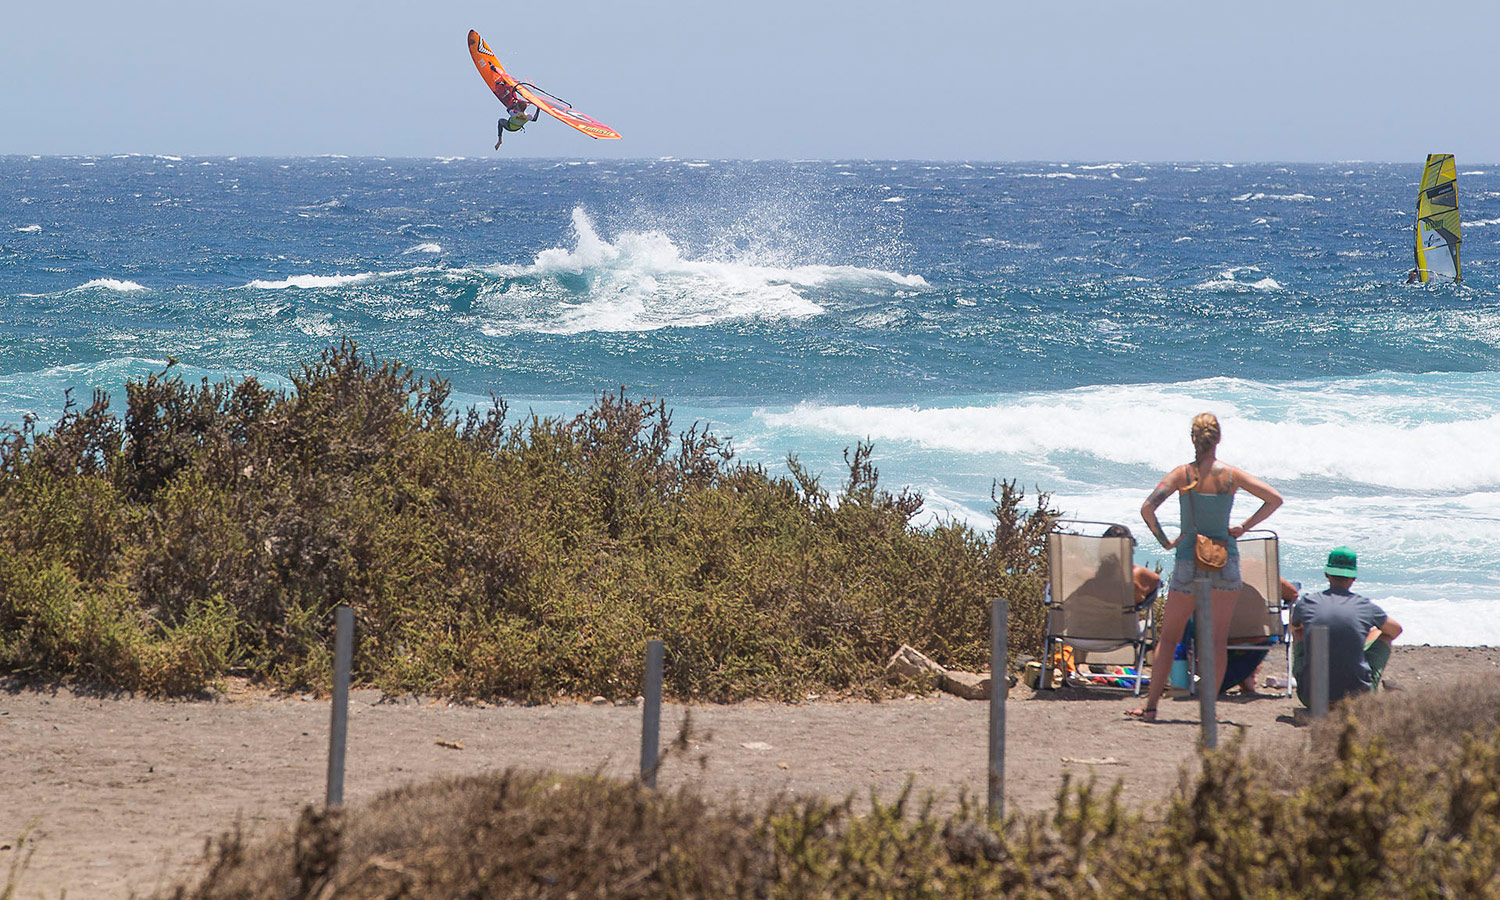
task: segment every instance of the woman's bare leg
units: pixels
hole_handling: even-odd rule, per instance
[[[1169,590],[1168,596],[1158,636],[1158,643],[1152,664],[1150,684],[1143,710],[1155,710],[1167,683],[1176,645],[1181,639],[1188,619],[1193,613],[1193,598],[1191,594],[1175,590]]]
[[[1213,645],[1216,677],[1220,680],[1220,685],[1214,687],[1217,693],[1227,669],[1227,645],[1232,617],[1239,597],[1239,591],[1222,591],[1216,590],[1211,592],[1212,613],[1214,626]]]

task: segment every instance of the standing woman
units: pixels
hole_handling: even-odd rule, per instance
[[[1199,579],[1207,579],[1211,593],[1215,671],[1221,676],[1226,671],[1228,631],[1241,584],[1237,538],[1268,518],[1283,503],[1280,493],[1259,478],[1216,459],[1216,449],[1221,437],[1219,421],[1212,413],[1203,413],[1194,418],[1190,433],[1195,452],[1195,462],[1176,467],[1166,475],[1141,507],[1142,519],[1164,549],[1176,549],[1176,559],[1158,641],[1146,703],[1142,708],[1129,710],[1126,715],[1154,722],[1159,701],[1167,682],[1163,674],[1171,667],[1173,652],[1195,607],[1195,592]],[[1227,543],[1227,557],[1221,569],[1205,569],[1195,559],[1195,544],[1198,533]],[[1167,540],[1155,512],[1174,491],[1179,493],[1182,528],[1176,540]],[[1243,489],[1263,502],[1259,508],[1239,525],[1229,525],[1235,491]]]

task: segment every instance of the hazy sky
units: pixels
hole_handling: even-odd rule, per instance
[[[0,154],[80,154],[490,156],[499,105],[475,72],[464,44],[469,27],[480,30],[509,71],[564,98],[625,134],[623,142],[596,142],[549,118],[506,140],[507,156],[833,158],[1038,160],[1419,161],[1429,152],[1456,152],[1461,164],[1500,161],[1500,126],[1492,94],[1500,78],[1500,4],[1476,1],[1424,6],[1380,0],[1081,0],[925,0],[756,0],[542,0],[532,3],[366,0],[84,1],[68,3],[6,3],[0,13]]]

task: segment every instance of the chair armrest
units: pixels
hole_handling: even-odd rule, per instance
[[[1044,585],[1044,592],[1042,600],[1044,608],[1048,608],[1061,607],[1062,603],[1055,603],[1051,598],[1050,587],[1050,581]]]
[[[1132,609],[1137,612],[1146,608],[1155,603],[1160,594],[1160,584],[1154,589],[1141,601],[1133,605]]]

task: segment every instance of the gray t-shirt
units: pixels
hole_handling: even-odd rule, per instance
[[[1303,640],[1307,639],[1307,628],[1314,626],[1327,626],[1329,631],[1329,701],[1333,702],[1361,691],[1368,692],[1372,685],[1372,673],[1363,653],[1369,629],[1382,627],[1387,619],[1386,613],[1369,599],[1354,593],[1336,593],[1330,589],[1317,593],[1304,593],[1294,606],[1291,616],[1292,627],[1303,627]],[[1303,662],[1294,673],[1300,685],[1305,684],[1306,655],[1302,654]]]

